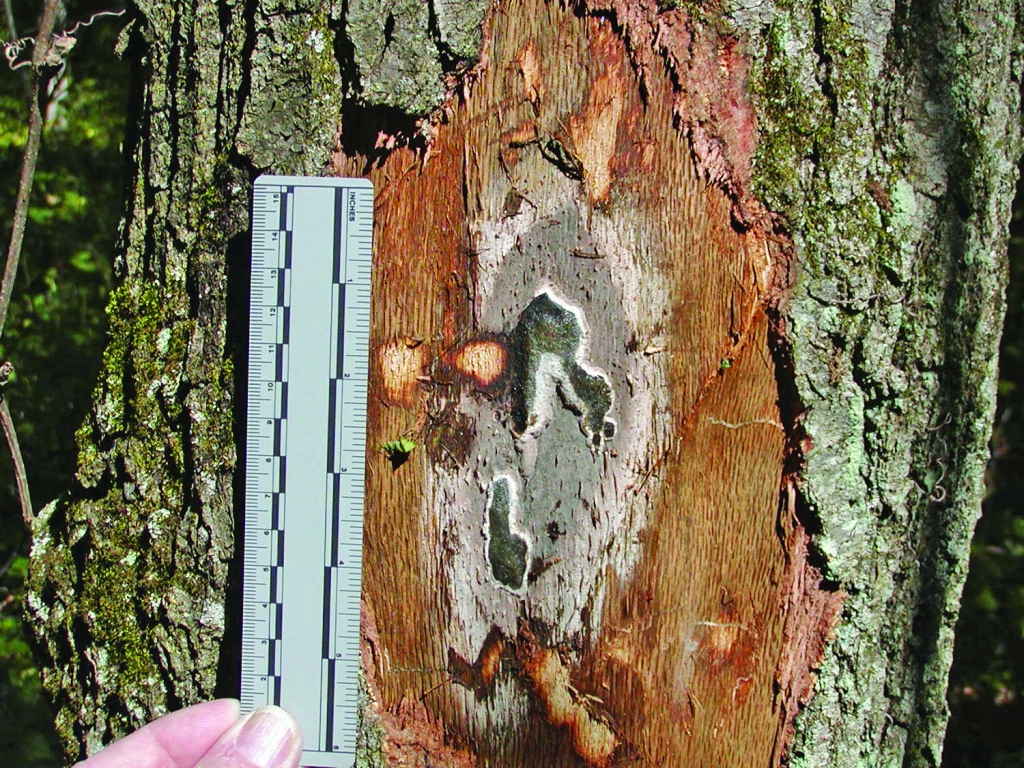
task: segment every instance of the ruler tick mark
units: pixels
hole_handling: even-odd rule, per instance
[[[327,768],[349,768],[354,754],[358,688],[360,575],[371,283],[373,190],[366,180],[260,177],[253,190],[252,271],[248,405],[243,582],[241,699],[247,711],[269,703],[283,705],[296,715],[306,735],[302,763]],[[309,643],[310,633],[320,633],[321,643]]]

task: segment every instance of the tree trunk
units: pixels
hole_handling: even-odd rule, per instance
[[[936,766],[940,761],[952,636],[980,494],[992,413],[1009,210],[1019,146],[1019,8],[1010,2],[886,4],[662,4],[647,0],[597,0],[569,8],[542,0],[452,3],[180,3],[155,0],[135,4],[123,45],[136,65],[127,206],[106,357],[92,415],[80,432],[78,486],[35,523],[29,610],[68,758],[87,754],[158,713],[207,697],[237,694],[242,417],[244,413],[249,191],[257,172],[367,175],[377,188],[369,445],[409,436],[420,446],[396,469],[377,451],[368,456],[363,633],[367,697],[361,760],[367,764],[615,766],[646,765]]]

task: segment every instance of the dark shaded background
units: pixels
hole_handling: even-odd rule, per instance
[[[112,52],[122,21],[107,17],[80,31],[64,74],[54,84],[46,114],[46,124],[19,273],[0,350],[0,358],[14,362],[18,376],[5,390],[18,429],[36,509],[64,492],[76,467],[75,433],[88,408],[102,353],[106,323],[104,309],[111,282],[111,258],[121,209],[123,177],[119,143],[123,135],[128,71]],[[0,765],[16,768],[51,768],[61,764],[50,717],[23,633],[21,597],[27,562],[28,541],[16,497],[6,444],[0,446]],[[0,65],[0,190],[1,245],[5,254],[26,132],[26,70],[11,71]],[[19,37],[33,34],[40,3],[17,1],[0,9],[0,27],[9,41],[11,15]],[[69,2],[66,8],[70,23],[59,23],[58,31],[104,7],[94,3]]]
[[[19,373],[6,392],[21,438],[36,508],[64,492],[76,466],[75,432],[87,411],[102,352],[106,322],[104,309],[111,284],[111,258],[122,202],[122,165],[118,141],[123,134],[128,71],[112,52],[122,21],[108,17],[79,32],[77,45],[51,97],[20,273],[0,351],[0,359],[14,361]],[[989,491],[973,547],[970,574],[959,624],[949,698],[952,712],[943,768],[1024,768],[1024,460],[1024,184],[1017,189],[1010,252],[1011,273],[1006,328],[1002,345],[997,421],[988,476]],[[61,764],[48,710],[21,626],[21,600],[28,548],[6,449],[0,447],[0,764],[29,768],[55,768]],[[0,179],[0,215],[5,247],[25,136],[25,82],[21,74],[0,68]],[[32,35],[37,3],[14,2],[9,15],[0,10],[3,39],[13,39],[8,18],[13,16],[18,35]],[[66,4],[69,26],[105,6],[72,0]]]

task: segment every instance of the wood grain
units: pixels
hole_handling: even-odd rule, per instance
[[[673,124],[673,86],[662,72],[647,71],[641,83],[613,23],[536,0],[507,0],[491,15],[485,62],[424,153],[396,149],[371,173],[377,192],[370,445],[409,435],[419,444],[408,462],[394,469],[382,453],[371,455],[365,540],[365,604],[375,621],[370,675],[386,712],[421,701],[418,716],[485,766],[767,765],[778,722],[772,679],[781,652],[784,544],[777,529],[785,445],[765,308],[773,256],[762,236],[734,228],[726,195],[699,180],[687,141]],[[578,324],[582,338],[574,358],[591,381],[611,386],[613,435],[588,440],[585,403],[569,380],[570,355],[531,375],[522,364],[523,310],[543,291]],[[512,524],[529,547],[526,583],[518,590],[495,580],[487,558],[487,491],[498,476],[512,477],[518,506]],[[513,434],[509,413],[530,374],[551,411],[538,410],[536,434]],[[358,170],[358,158],[337,158],[339,172]]]

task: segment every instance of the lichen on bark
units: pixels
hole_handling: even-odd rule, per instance
[[[454,3],[437,0],[350,0],[344,23],[354,69],[350,91],[357,101],[368,106],[388,108],[415,118],[424,117],[442,105],[451,86],[445,76],[471,65],[479,54],[482,38],[482,26],[488,2],[481,0]]]
[[[806,452],[803,489],[808,522],[820,531],[813,539],[827,578],[849,595],[839,629],[822,662],[815,697],[798,719],[790,766],[939,765],[947,714],[945,694],[953,634],[974,522],[979,512],[994,397],[996,354],[1002,319],[1007,227],[1021,142],[1018,122],[1020,38],[1013,2],[932,5],[736,2],[727,5],[730,32],[747,40],[760,136],[754,167],[754,193],[784,220],[798,255],[796,284],[783,309],[803,413],[802,426],[813,446]]]
[[[293,2],[280,4],[263,4],[257,11],[256,29],[247,73],[249,93],[236,140],[236,149],[260,169],[274,168],[278,173],[315,174],[321,171],[324,163],[323,150],[333,145],[338,135],[343,97],[343,82],[339,64],[333,53],[340,7],[327,4],[312,7]]]

